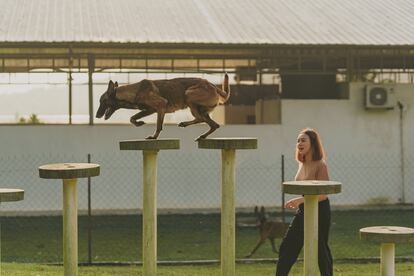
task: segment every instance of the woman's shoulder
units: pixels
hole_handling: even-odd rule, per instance
[[[326,161],[324,159],[320,159],[322,160],[315,161],[315,169],[318,171],[325,170],[329,169],[328,168]]]
[[[328,171],[327,165],[325,160],[321,159],[322,160],[317,161],[317,171],[316,176],[317,174],[317,179],[322,180],[329,180]]]

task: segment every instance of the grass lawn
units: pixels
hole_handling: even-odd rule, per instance
[[[63,268],[60,266],[36,265],[28,264],[6,263],[2,265],[2,271],[3,275],[14,276],[42,276],[63,275]],[[220,267],[217,265],[211,265],[207,266],[158,266],[158,275],[179,276],[207,276],[220,275]],[[97,276],[114,275],[131,276],[142,275],[142,266],[120,266],[116,267],[112,266],[91,266],[89,267],[79,267],[79,276]],[[334,274],[337,276],[375,276],[379,275],[379,264],[334,264]],[[241,276],[275,275],[275,265],[271,264],[241,264],[236,266],[236,275]],[[414,275],[414,263],[396,263],[396,275],[403,276],[407,276]],[[297,263],[292,270],[289,276],[303,276],[302,263]]]
[[[158,220],[158,259],[162,261],[175,260],[203,260],[220,259],[220,216],[216,214],[203,215],[198,213],[191,215],[159,215]],[[1,222],[2,226],[1,234],[2,258],[3,262],[50,263],[62,262],[62,217],[3,217]],[[335,259],[365,257],[379,257],[379,245],[360,241],[358,235],[358,230],[363,227],[377,225],[396,225],[410,227],[414,227],[413,210],[382,210],[380,211],[336,211],[332,213],[332,224],[330,240],[331,249]],[[141,260],[141,217],[132,215],[100,216],[93,217],[92,242],[92,261],[101,262],[129,262]],[[236,258],[243,258],[255,245],[259,237],[258,230],[253,228],[236,228]],[[87,218],[82,215],[79,219],[79,261],[84,263],[88,261]],[[276,258],[277,254],[272,252],[270,243],[266,242],[255,254],[253,258]],[[398,244],[396,248],[396,256],[414,256],[414,244]],[[279,247],[280,239],[275,242]],[[237,215],[239,217],[248,215]]]

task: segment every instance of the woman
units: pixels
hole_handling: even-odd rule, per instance
[[[297,139],[295,156],[299,166],[294,180],[329,180],[327,166],[324,160],[324,152],[320,137],[315,130],[308,128],[300,132]],[[277,265],[276,276],[286,276],[295,262],[303,246],[304,232],[304,197],[297,197],[286,202],[285,207],[291,209],[298,209],[280,246],[279,253],[279,260]],[[328,243],[328,239],[330,224],[330,204],[327,195],[319,195],[319,220],[318,225],[319,229],[318,248],[318,259],[319,269],[322,276],[333,276],[332,258]]]

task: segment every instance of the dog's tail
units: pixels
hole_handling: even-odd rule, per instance
[[[222,85],[222,89],[217,88],[217,93],[219,94],[220,100],[219,98],[219,103],[224,103],[229,99],[230,95],[230,89],[229,82],[229,78],[227,73],[225,73],[225,76],[224,81]]]

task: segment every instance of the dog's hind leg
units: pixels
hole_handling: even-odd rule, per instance
[[[206,122],[210,127],[210,129],[205,133],[198,137],[196,140],[197,141],[201,139],[205,139],[206,137],[212,133],[221,126],[211,119],[207,111],[204,111],[203,113],[202,111],[200,115],[202,116],[204,122]]]
[[[181,127],[185,127],[194,124],[204,122],[204,120],[200,112],[199,107],[199,106],[192,103],[189,103],[188,106],[190,109],[191,114],[193,115],[195,119],[190,121],[183,122],[178,125]]]
[[[146,123],[143,121],[137,121],[140,119],[144,117],[152,114],[155,113],[155,110],[149,109],[141,111],[140,112],[134,115],[130,118],[130,122],[134,125],[138,127],[143,125]]]
[[[195,140],[197,141],[206,137],[219,127],[220,126],[216,123],[210,118],[208,113],[206,109],[204,111],[204,107],[199,106],[194,104],[188,104],[189,107],[192,114],[195,118],[194,120],[180,123],[179,126],[184,127],[194,124],[205,122],[210,126],[210,130],[199,137]]]
[[[269,239],[271,243],[272,249],[274,253],[278,253],[278,249],[277,251],[275,244],[275,240],[273,238],[269,238]]]
[[[244,257],[249,258],[257,251],[257,250],[264,242],[265,240],[261,238],[260,238],[253,250],[247,255]]]

